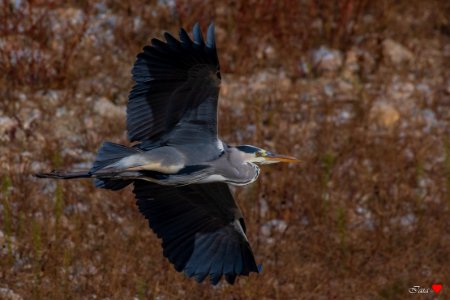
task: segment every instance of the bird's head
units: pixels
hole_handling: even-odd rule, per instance
[[[271,152],[254,146],[248,145],[240,145],[235,147],[240,153],[243,157],[246,162],[256,163],[261,164],[270,164],[282,162],[290,163],[293,162],[299,162],[299,160],[294,157],[276,154]]]

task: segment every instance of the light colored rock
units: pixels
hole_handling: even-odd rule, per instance
[[[318,31],[322,31],[323,29],[323,20],[320,18],[316,18],[318,19],[313,20],[310,25],[312,29],[314,29]]]
[[[415,225],[417,221],[417,217],[412,213],[409,213],[400,217],[396,217],[391,219],[390,221],[392,225],[399,225],[405,229],[408,230],[413,230]]]
[[[278,58],[278,56],[276,52],[275,48],[270,45],[265,48],[264,53],[267,58],[271,60],[274,60]]]
[[[269,46],[262,45],[258,50],[256,54],[256,57],[259,59],[264,59],[265,63],[268,65],[272,64],[277,62],[278,58],[277,52],[276,51],[273,47],[269,45]]]
[[[391,62],[396,65],[411,61],[415,58],[412,52],[402,45],[390,39],[385,39],[382,44],[383,50],[383,55]]]
[[[353,92],[354,88],[354,85],[348,80],[337,79],[336,82],[337,90],[344,93],[348,93]]]
[[[345,57],[343,65],[341,72],[342,78],[350,82],[358,82],[359,80],[359,73],[361,69],[365,71],[365,67],[361,68],[360,63],[364,63],[363,60],[363,51],[355,48],[351,49],[345,53]]]
[[[417,110],[418,103],[417,102],[417,97],[413,96],[416,91],[416,88],[414,84],[410,82],[402,82],[398,81],[391,84],[388,88],[386,97],[403,115],[408,116],[412,116]]]
[[[70,24],[72,26],[81,25],[87,16],[85,14],[81,9],[70,7],[64,7],[52,11],[53,16],[52,30],[61,32],[67,30],[66,23]]]
[[[286,222],[284,220],[276,219],[272,219],[261,226],[261,233],[265,236],[267,237],[272,235],[275,232],[282,233],[286,230],[288,226]]]
[[[23,298],[12,290],[8,288],[0,288],[0,299],[9,300],[22,300]]]
[[[157,1],[158,5],[165,7],[169,10],[172,15],[173,16],[175,17],[177,13],[177,7],[176,0],[159,0]]]
[[[361,60],[362,60],[361,64],[361,68],[364,73],[371,73],[376,67],[377,62],[376,61],[374,57],[370,52],[366,51],[361,51]]]
[[[384,101],[379,101],[374,104],[370,111],[370,117],[371,121],[381,126],[386,127],[390,127],[397,123],[400,118],[400,114],[394,105],[391,104]]]
[[[114,30],[117,24],[118,17],[110,12],[106,11],[108,12],[98,14],[95,18],[90,20],[89,25],[86,31],[85,36],[82,42],[82,46],[83,45],[96,48],[104,46],[113,43],[115,38],[114,34]]]
[[[17,238],[14,236],[8,235],[7,237],[1,230],[0,232],[0,256],[10,255],[9,254],[10,252],[15,253],[17,250],[18,246],[17,242]],[[1,296],[0,299],[2,299]]]
[[[15,120],[9,117],[5,116],[0,116],[0,141],[5,142],[9,142],[11,138],[18,126],[18,122]]]
[[[9,35],[11,36],[0,37],[0,50],[3,54],[2,59],[6,59],[8,62],[7,67],[15,67],[18,65],[26,65],[34,63],[37,61],[43,61],[49,58],[47,52],[43,50],[37,42],[28,37],[24,35]]]
[[[114,118],[125,118],[126,113],[126,109],[124,107],[118,106],[114,104],[106,98],[102,97],[95,102],[94,107],[94,111],[101,116],[105,117]]]
[[[307,60],[305,58],[301,58],[301,59],[298,65],[298,71],[304,76],[305,76],[309,75],[311,71],[311,67]]]
[[[261,217],[265,217],[269,210],[269,206],[266,199],[264,197],[259,200],[260,208],[260,212],[259,212]]]
[[[21,121],[23,129],[26,130],[30,130],[33,126],[33,124],[37,122],[41,117],[42,115],[40,110],[36,108],[32,108],[24,107],[19,111],[19,117]]]
[[[81,9],[70,7],[64,7],[49,11],[49,27],[52,31],[56,38],[51,39],[49,44],[52,49],[58,51],[63,51],[63,43],[61,43],[61,40],[68,38],[78,29],[81,30],[84,22],[87,21],[88,16]],[[66,29],[71,28],[71,31]]]
[[[266,92],[270,90],[276,89],[285,91],[291,88],[292,84],[291,80],[287,77],[286,73],[282,70],[274,69],[268,69],[263,71],[256,73],[249,78],[248,79],[247,83],[243,82],[246,86],[247,84],[249,88],[255,92]],[[240,88],[245,91],[247,88]]]
[[[339,70],[343,63],[343,59],[342,54],[339,50],[333,50],[323,46],[318,49],[312,52],[312,61],[314,66],[318,72],[335,72]]]
[[[353,73],[357,72],[359,69],[358,57],[358,53],[357,51],[352,49],[353,50],[350,50],[346,53],[345,58],[344,72]]]
[[[430,133],[432,129],[433,129],[439,126],[439,123],[435,113],[430,109],[425,109],[421,111],[420,118],[423,124],[424,125],[423,130],[425,133]]]
[[[402,100],[409,99],[412,95],[416,89],[414,84],[410,82],[395,82],[389,87],[388,94],[389,98],[395,100]]]

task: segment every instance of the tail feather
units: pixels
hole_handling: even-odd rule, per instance
[[[140,148],[132,148],[109,142],[105,142],[100,148],[93,166],[90,170],[82,171],[59,171],[55,170],[48,173],[38,173],[33,176],[41,178],[66,179],[85,178],[95,178],[95,187],[113,190],[118,190],[123,188],[130,184],[133,180],[116,178],[117,172],[113,170],[103,169],[125,157],[141,152]]]
[[[93,175],[88,171],[76,171],[72,172],[68,171],[60,171],[54,170],[48,173],[38,173],[34,175],[35,177],[40,178],[47,178],[64,179],[85,178],[89,178]]]

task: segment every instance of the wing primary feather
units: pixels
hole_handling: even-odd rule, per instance
[[[196,23],[193,28],[194,42],[196,44],[199,46],[203,47],[204,46],[204,42],[201,30],[199,23]]]
[[[164,51],[167,47],[167,44],[164,42],[156,38],[153,38],[151,41],[152,48],[153,47],[157,49],[164,49]]]
[[[212,264],[213,259],[217,250],[218,245],[220,245],[221,235],[222,234],[216,234],[218,233],[214,234],[210,237],[208,238],[212,241],[211,242],[207,249],[201,253],[200,252],[201,256],[197,261],[197,266],[196,271],[194,276],[195,276],[198,282],[202,282],[210,273],[210,269]]]
[[[209,26],[207,32],[207,39],[206,46],[211,49],[213,49],[216,47],[215,44],[215,32],[214,23],[212,22]]]
[[[213,256],[210,268],[210,280],[211,284],[215,285],[218,283],[222,276],[223,272],[223,260],[226,250],[226,238],[222,238],[218,243],[215,253],[214,258]]]
[[[185,267],[184,272],[190,277],[194,276],[199,268],[200,266],[200,260],[201,262],[203,256],[211,244],[212,243],[211,239],[209,235],[205,234],[206,235],[200,235],[195,237],[195,239],[194,250]]]
[[[243,262],[244,258],[242,246],[240,245],[239,244],[240,252],[238,256],[235,260],[234,271],[235,274],[242,274],[243,270]]]
[[[230,284],[233,285],[235,281],[236,277],[236,274],[225,274],[226,281]]]
[[[225,256],[224,260],[223,273],[226,274],[234,274],[234,269],[235,259],[240,255],[236,241],[232,240],[228,242]]]
[[[164,36],[167,42],[167,44],[174,48],[178,48],[178,47],[180,44],[180,42],[173,37],[170,33],[166,32],[165,31]]]
[[[180,40],[181,40],[181,44],[186,48],[191,47],[193,42],[192,41],[189,36],[187,32],[182,28],[181,28],[179,32]]]

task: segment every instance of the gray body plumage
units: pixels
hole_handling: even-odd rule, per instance
[[[212,145],[203,143],[182,145],[176,147],[172,146],[165,146],[137,152],[124,157],[117,161],[103,167],[97,171],[92,171],[92,177],[103,178],[137,179],[141,179],[164,185],[184,185],[196,183],[223,182],[235,185],[246,185],[256,180],[259,174],[259,167],[255,164],[246,162],[242,152],[233,147],[228,147],[220,141]]]

